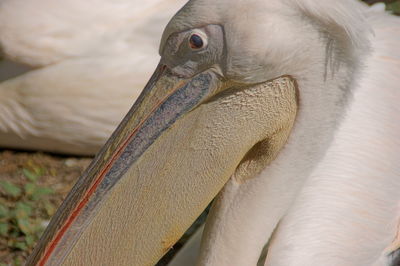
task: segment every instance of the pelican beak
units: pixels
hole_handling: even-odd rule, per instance
[[[28,261],[28,265],[154,265],[175,243],[223,187],[231,176],[244,182],[243,176],[254,176],[261,168],[254,162],[264,145],[271,151],[278,151],[285,141],[293,123],[297,108],[295,82],[289,77],[284,77],[251,86],[237,85],[221,78],[217,71],[209,69],[188,78],[176,76],[166,67],[160,64],[136,102],[108,141],[79,180],[56,213]],[[265,145],[262,141],[269,136],[271,140]],[[268,160],[261,158],[266,163],[274,156],[268,155]],[[277,100],[278,95],[283,101]]]
[[[196,158],[191,147],[187,142],[194,119],[178,122],[217,91],[220,86],[218,76],[211,71],[203,72],[189,79],[178,77],[171,73],[168,68],[160,64],[140,96],[114,133],[79,180],[53,218],[36,248],[28,260],[27,265],[153,265],[169,250],[224,185],[230,175],[220,175],[224,178],[207,179],[199,174],[197,179]]]

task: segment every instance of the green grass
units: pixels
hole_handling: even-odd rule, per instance
[[[390,11],[397,15],[400,15],[400,1],[396,1],[386,4],[386,10]]]
[[[44,230],[47,221],[54,213],[56,209],[54,205],[49,201],[48,197],[55,192],[50,188],[37,185],[37,179],[43,174],[45,170],[41,168],[37,168],[30,170],[24,168],[22,171],[27,182],[23,185],[17,185],[7,181],[0,181],[0,233],[2,244],[11,252],[15,254],[13,258],[13,265],[22,265],[24,257],[31,252],[35,244]]]

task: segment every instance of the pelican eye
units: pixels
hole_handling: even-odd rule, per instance
[[[195,50],[200,49],[204,47],[204,43],[203,38],[196,34],[192,34],[190,37],[189,42],[190,47]]]

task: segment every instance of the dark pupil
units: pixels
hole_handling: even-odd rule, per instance
[[[190,44],[191,48],[196,49],[202,48],[203,46],[203,41],[201,37],[195,34],[193,34],[190,38]]]

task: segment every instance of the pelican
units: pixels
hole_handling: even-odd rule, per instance
[[[400,64],[400,20],[376,8],[371,9],[357,1],[265,0],[190,0],[170,21],[163,33],[159,51],[161,59],[154,73],[136,102],[60,207],[28,261],[27,265],[154,265],[173,245],[210,202],[214,201],[204,229],[197,265],[300,265],[395,265],[398,261],[399,236],[400,170],[400,104],[399,76]]]
[[[150,0],[145,2],[132,0],[115,1],[101,0],[84,1],[72,0],[65,1],[37,0],[0,0],[0,51],[4,58],[0,63],[0,147],[36,150],[83,155],[93,155],[100,149],[139,94],[159,59],[156,52],[162,30],[172,16],[186,1],[182,0]]]

